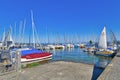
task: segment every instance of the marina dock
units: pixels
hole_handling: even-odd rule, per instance
[[[19,80],[81,80],[79,79],[86,80],[91,80],[93,69],[93,65],[91,65],[80,63],[67,62],[61,61],[56,61],[58,62],[53,62],[46,64],[41,65],[33,68],[29,68],[21,70],[21,72],[17,75],[15,76],[17,77],[14,76],[15,79],[11,78],[7,79],[9,78],[5,78],[6,76],[6,75],[1,77],[0,80],[15,80],[17,78]],[[13,74],[9,74],[9,76],[11,75]]]
[[[29,68],[22,71],[19,77],[19,80],[81,80],[79,79],[86,80],[91,80],[93,68],[93,65],[84,64],[80,63],[67,62],[61,61],[57,61],[59,62],[54,62],[38,66],[33,68]]]
[[[118,52],[116,56],[115,56],[111,62],[106,68],[103,72],[98,78],[97,80],[120,80],[120,52]]]

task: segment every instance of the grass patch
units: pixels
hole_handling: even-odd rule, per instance
[[[36,66],[40,65],[40,63],[38,62],[32,62],[34,63],[26,64],[22,64],[21,67],[22,69],[35,67]]]
[[[24,64],[21,64],[21,69],[30,68],[37,66],[41,65],[39,64],[44,64],[49,62],[49,60],[45,60],[43,61],[35,62],[27,64],[28,63]]]
[[[22,64],[21,67],[22,69],[26,68],[25,65]]]
[[[41,64],[37,62],[33,62],[35,63],[27,64],[27,68],[31,68],[39,65]]]

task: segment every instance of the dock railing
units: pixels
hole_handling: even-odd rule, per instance
[[[14,58],[10,57],[6,59],[5,59],[1,62],[0,63],[0,76],[2,76],[13,72],[17,72],[21,71],[21,58],[20,51],[17,51],[14,53],[9,52],[10,55],[14,55]],[[9,62],[9,63],[8,64],[8,62]]]

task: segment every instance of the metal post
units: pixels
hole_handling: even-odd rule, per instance
[[[17,71],[21,71],[21,52],[19,51],[17,51],[16,61],[17,59],[16,64],[17,67],[16,68]]]

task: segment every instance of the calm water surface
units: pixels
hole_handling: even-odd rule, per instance
[[[95,65],[99,63],[100,62],[104,62],[109,63],[110,62],[112,58],[105,57],[97,56],[92,53],[83,52],[82,49],[78,48],[73,48],[69,49],[60,50],[50,51],[53,53],[52,60],[53,61],[68,61],[77,62],[91,64],[95,64]]]

